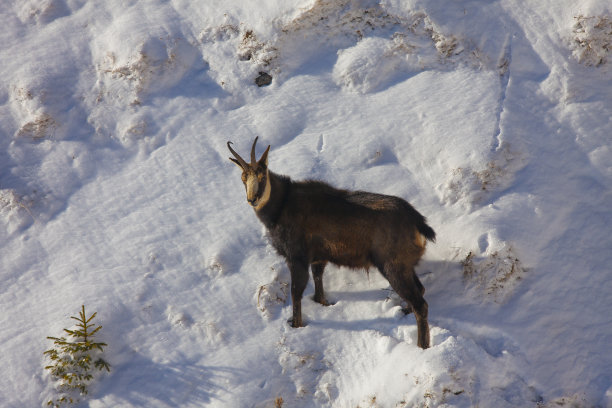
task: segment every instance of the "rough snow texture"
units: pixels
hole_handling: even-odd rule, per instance
[[[275,407],[282,401],[284,407],[423,407],[612,406],[612,281],[609,277],[612,263],[612,94],[610,63],[610,6],[605,0],[484,2],[428,0],[280,1],[134,1],[30,0],[0,4],[0,270],[2,307],[0,401],[2,407],[40,406],[51,392],[42,353],[81,304],[98,313],[112,371],[96,383],[83,407]],[[324,281],[332,307],[314,303],[312,283],[306,290],[303,309],[307,327],[292,330],[286,322],[291,315],[289,274],[245,200],[237,168],[228,159],[227,140],[246,155],[255,135],[260,137],[259,154],[270,143],[270,168],[297,179],[318,178],[339,186],[402,196],[427,216],[438,235],[418,269],[429,304],[432,345],[426,352],[417,347],[414,316],[402,313],[403,303],[376,271],[354,271],[328,266]],[[263,71],[274,77],[270,86],[259,88],[254,80]]]
[[[574,39],[573,50],[573,54],[578,61],[590,66],[598,66],[608,62],[608,56],[612,51],[612,17],[608,16],[592,16],[588,17],[581,15],[575,17],[575,23],[573,29]]]

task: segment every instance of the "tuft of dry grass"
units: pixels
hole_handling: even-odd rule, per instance
[[[31,201],[29,202],[24,198],[17,195],[14,190],[0,190],[0,211],[4,209],[8,211],[20,210],[24,210],[33,220],[35,219],[30,209],[33,203]]]
[[[510,245],[500,249],[485,257],[477,257],[471,250],[461,262],[464,279],[468,285],[472,285],[483,293],[486,298],[491,298],[496,302],[501,303],[508,298],[523,278],[526,270]]]
[[[260,66],[264,67],[268,67],[274,60],[278,58],[278,49],[275,47],[258,40],[255,34],[252,30],[246,30],[242,35],[241,41],[238,47],[238,56],[240,61],[247,61],[251,60]]]
[[[17,132],[17,137],[28,137],[34,140],[40,140],[46,137],[51,138],[58,125],[57,121],[50,115],[45,113],[42,113],[32,120],[24,124]]]
[[[599,66],[604,64],[608,61],[608,57],[612,51],[612,17],[604,15],[602,16],[589,16],[579,15],[574,17],[574,24],[572,30],[573,35],[571,47],[573,50],[573,56],[581,63],[588,66]]]

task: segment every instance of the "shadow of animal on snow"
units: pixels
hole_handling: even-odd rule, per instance
[[[150,406],[160,404],[164,406],[180,406],[190,403],[196,404],[209,403],[213,400],[218,399],[229,391],[222,384],[227,384],[232,378],[236,376],[239,369],[228,367],[206,366],[186,361],[181,361],[165,363],[158,363],[143,355],[136,353],[132,358],[112,368],[113,375],[96,394],[101,398],[111,394],[114,401],[136,406]]]

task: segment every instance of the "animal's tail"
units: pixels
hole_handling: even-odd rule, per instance
[[[421,235],[422,235],[428,240],[432,242],[435,242],[436,236],[436,234],[434,230],[428,225],[427,226],[426,220],[427,219],[423,218],[422,222],[417,225],[417,229]]]
[[[415,226],[420,235],[425,239],[422,241],[421,245],[423,248],[425,244],[425,240],[428,240],[435,243],[436,235],[435,231],[427,224],[427,219],[413,207],[408,203],[404,201],[406,210],[409,215],[411,223]]]

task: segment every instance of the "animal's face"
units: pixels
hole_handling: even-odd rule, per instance
[[[229,159],[242,169],[242,181],[245,187],[247,200],[251,206],[258,210],[266,204],[269,198],[270,191],[270,187],[267,163],[267,156],[270,146],[266,150],[258,162],[255,159],[255,150],[256,138],[253,144],[251,152],[251,163],[248,163],[237,154],[231,147],[231,142],[228,142],[228,147],[230,151],[235,157]]]
[[[242,171],[242,181],[245,187],[247,199],[248,203],[257,209],[262,207],[269,197],[268,171],[266,166],[258,166],[255,168],[250,168]]]

